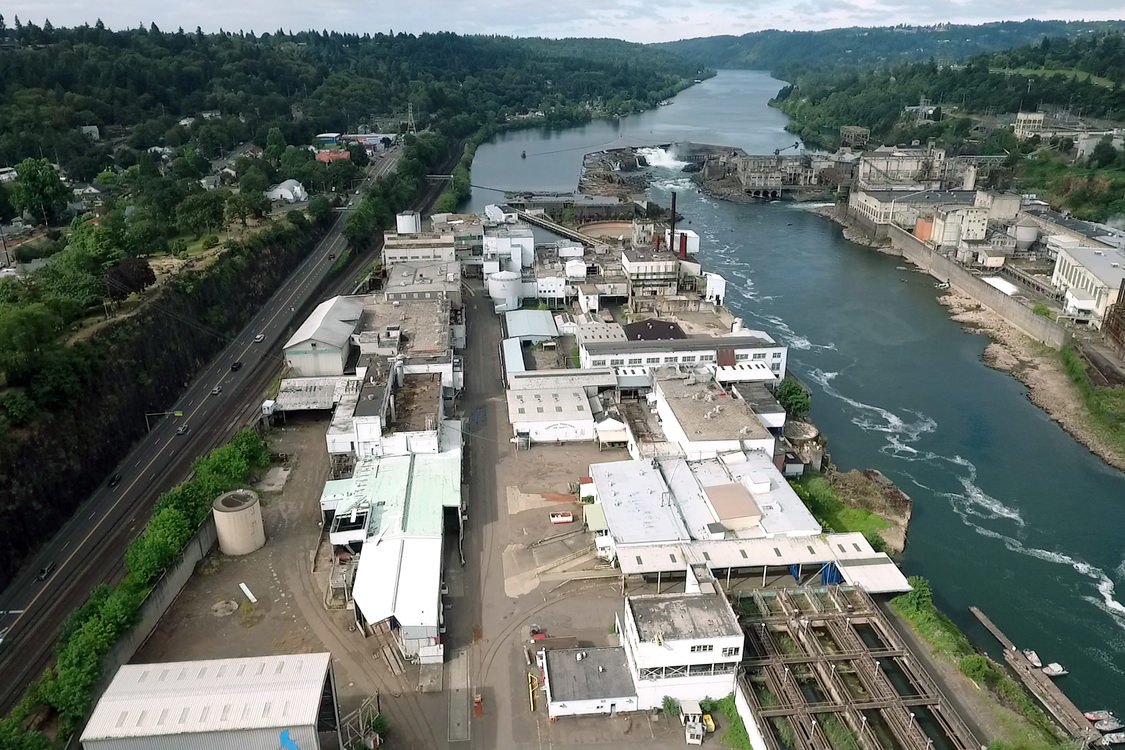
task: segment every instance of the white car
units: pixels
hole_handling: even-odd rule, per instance
[[[263,342],[265,338],[265,334],[259,334],[254,337],[254,341],[255,343],[259,343]]]

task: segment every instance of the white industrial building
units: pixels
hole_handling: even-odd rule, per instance
[[[485,227],[483,239],[482,266],[483,273],[486,278],[492,274],[501,271],[519,272],[523,269],[533,265],[535,254],[534,249],[535,241],[531,227],[521,223],[517,224],[490,225]]]
[[[524,390],[511,390],[507,391],[508,415],[515,436],[526,436],[532,443],[591,441],[595,438],[594,417],[589,399],[583,387],[556,387]]]
[[[415,262],[453,262],[455,258],[455,238],[453,232],[423,232],[421,216],[416,210],[399,213],[396,217],[396,232],[385,231],[382,253],[384,266],[400,263]]]
[[[123,665],[97,703],[80,737],[84,750],[245,750],[249,748],[300,748],[306,750],[341,746],[337,695],[329,652],[273,656]]]
[[[450,440],[440,453],[361,458],[351,478],[327,481],[321,499],[321,509],[329,520],[329,538],[334,547],[348,550],[359,556],[352,591],[358,624],[365,636],[373,634],[381,624],[386,626],[405,657],[412,658],[424,651],[436,657],[440,664],[442,616],[440,594],[442,575],[444,522],[447,514],[459,519],[463,512],[461,489],[462,446]]]
[[[559,332],[552,313],[546,310],[514,310],[504,313],[504,325],[508,337],[534,343],[540,343],[558,338]]]
[[[271,201],[276,202],[293,203],[307,201],[309,196],[305,188],[299,181],[292,179],[288,179],[280,183],[269,187],[266,192],[266,197]]]
[[[301,377],[312,377],[342,375],[350,352],[350,342],[362,319],[363,305],[362,298],[339,296],[320,303],[284,345],[284,353],[286,364],[292,374]]]
[[[759,451],[768,456],[773,456],[776,440],[749,404],[737,395],[737,391],[727,389],[712,379],[675,368],[662,368],[655,373],[652,392],[648,397],[667,439],[679,445],[683,454],[690,459],[708,458],[733,451]]]
[[[537,655],[537,662],[541,672],[541,684],[549,716],[552,720],[568,716],[599,715],[613,715],[620,712],[632,712],[640,708],[624,647],[590,647],[583,648],[542,650]]]
[[[625,598],[624,614],[619,615],[617,624],[637,695],[639,708],[643,710],[660,707],[665,696],[684,701],[725,696],[733,692],[744,645],[744,637],[733,609],[705,567],[687,568],[687,591],[683,593],[629,596]]]
[[[650,369],[665,365],[688,365],[707,364],[724,368],[733,368],[740,364],[760,364],[768,368],[767,379],[779,381],[784,378],[786,369],[787,347],[778,343],[763,331],[742,330],[722,336],[698,335],[676,340],[623,340],[581,341],[579,345],[580,364],[583,368],[594,367],[643,366]],[[732,369],[727,373],[733,375],[736,371]]]
[[[1100,327],[1108,307],[1118,302],[1123,279],[1125,279],[1125,251],[1112,247],[1087,247],[1074,241],[1065,245],[1059,244],[1052,279],[1053,286],[1064,291],[1066,313],[1088,321],[1095,327]]]
[[[384,299],[388,301],[427,300],[431,299],[448,300],[455,307],[460,307],[462,302],[461,275],[461,265],[455,261],[435,260],[396,262],[386,267],[386,278],[383,289]]]

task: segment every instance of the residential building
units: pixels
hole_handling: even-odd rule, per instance
[[[214,750],[218,748],[258,748],[297,747],[307,750],[341,747],[340,715],[331,655],[327,652],[126,665],[121,666],[96,704],[81,734],[83,750]]]

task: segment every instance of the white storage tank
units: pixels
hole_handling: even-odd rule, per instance
[[[259,497],[252,490],[240,489],[221,494],[213,503],[213,508],[219,546],[223,554],[234,556],[245,555],[260,549],[266,542]]]
[[[490,275],[487,282],[489,294],[497,309],[510,310],[519,309],[522,298],[522,281],[521,274],[511,271],[499,271]]]
[[[419,212],[415,211],[405,211],[396,215],[397,231],[398,234],[417,234],[421,232],[421,216]]]
[[[1014,227],[1014,237],[1016,241],[1016,249],[1019,251],[1027,250],[1038,239],[1039,233],[1038,225],[1028,220],[1017,223]]]

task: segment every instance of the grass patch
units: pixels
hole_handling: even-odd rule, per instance
[[[337,256],[329,271],[332,275],[340,272],[347,266],[351,259],[351,248],[347,248]]]
[[[1093,429],[1119,453],[1125,454],[1125,389],[1094,386],[1087,377],[1085,361],[1070,347],[1066,346],[1059,351],[1060,358],[1069,377],[1079,390]]]
[[[721,735],[721,741],[724,746],[738,750],[753,750],[746,728],[737,710],[733,692],[720,700],[706,699],[700,701],[700,706],[704,713],[714,714],[719,713],[726,717],[730,727]]]
[[[964,675],[989,691],[998,703],[1011,709],[1027,722],[1017,730],[1013,728],[1013,736],[989,746],[993,750],[1062,750],[1068,746],[1057,741],[1053,724],[1019,683],[1009,675],[1006,669],[974,649],[971,643],[952,621],[938,610],[932,602],[932,591],[928,581],[921,577],[913,576],[908,579],[914,590],[891,599],[890,606],[910,624],[917,634],[931,646],[935,655],[955,664]],[[1008,742],[1018,737],[1014,745]]]
[[[806,476],[790,481],[793,488],[823,528],[839,533],[852,532],[861,532],[876,551],[886,551],[886,544],[878,531],[892,527],[891,523],[881,516],[871,511],[847,506],[838,497],[828,481],[823,476]]]

